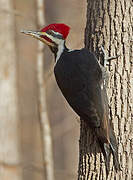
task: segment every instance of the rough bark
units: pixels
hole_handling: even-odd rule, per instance
[[[21,176],[22,170],[20,166],[20,161],[19,136],[19,127],[18,114],[17,91],[16,86],[17,88],[17,84],[16,73],[17,75],[16,66],[17,59],[16,54],[15,40],[14,27],[14,18],[13,14],[11,14],[7,13],[13,9],[11,0],[1,0],[0,3],[1,12],[0,13],[0,68],[0,179],[3,180],[10,180],[8,179],[20,180]]]
[[[132,12],[133,12],[131,0],[111,0],[92,0],[94,1],[88,0],[87,15],[87,22],[85,34],[85,46],[91,51],[95,52],[98,58],[99,56],[99,48],[102,44],[105,50],[107,51],[108,55],[121,55],[118,59],[111,62],[109,84],[108,89],[108,93],[110,113],[110,119],[113,123],[115,134],[117,138],[119,146],[118,150],[121,167],[122,171],[116,173],[113,167],[113,162],[111,157],[110,168],[110,172],[108,178],[106,176],[104,159],[98,144],[97,144],[95,136],[91,130],[86,129],[84,122],[85,121],[81,121],[80,138],[79,145],[80,151],[79,164],[78,179],[81,180],[100,180],[109,179],[107,180],[120,179],[129,180],[133,179],[133,136],[132,138],[133,128],[132,124],[133,122],[133,110],[132,112],[133,104],[133,65],[132,52],[133,48],[132,44],[133,42],[132,35]]]

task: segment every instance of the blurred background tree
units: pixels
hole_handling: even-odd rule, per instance
[[[42,25],[38,21],[38,17],[37,0],[19,0],[9,1],[0,0],[0,19],[1,27],[0,25],[1,38],[0,42],[1,50],[1,77],[3,77],[0,82],[1,99],[4,99],[1,102],[1,115],[0,124],[1,128],[0,137],[0,146],[1,156],[0,168],[4,169],[3,174],[0,170],[0,179],[4,180],[4,178],[7,180],[8,171],[12,173],[8,177],[13,179],[36,180],[44,180],[46,175],[45,168],[46,165],[44,161],[44,147],[41,130],[42,126],[40,122],[40,111],[41,110],[39,103],[40,91],[38,83],[38,60],[37,62],[38,54],[38,42],[31,38],[23,36],[20,32],[21,29],[40,29]],[[60,180],[65,179],[69,180],[77,178],[78,147],[79,131],[79,123],[76,116],[67,104],[61,94],[55,82],[53,74],[54,59],[48,48],[44,45],[43,49],[44,55],[44,64],[42,68],[44,69],[44,89],[46,96],[47,112],[44,110],[48,115],[50,121],[53,143],[53,152],[55,179]],[[56,0],[55,1],[49,0],[44,0],[44,6],[45,22],[44,26],[50,23],[59,22],[63,22],[71,26],[70,36],[67,43],[70,48],[81,48],[83,45],[84,37],[85,17],[86,9],[85,2],[73,0],[64,1]],[[11,75],[7,78],[9,85],[13,90],[13,92],[2,84],[8,82],[4,78],[5,74],[4,67],[8,66],[10,62],[9,68]],[[8,44],[12,50],[8,53]],[[13,159],[13,163],[10,163],[9,158]],[[10,98],[15,99],[10,102]],[[3,105],[5,101],[7,105]],[[11,128],[11,134],[9,129],[9,128]]]
[[[0,25],[1,23],[0,30],[0,57],[1,55],[0,62],[0,179],[5,180],[11,179],[18,180],[22,179],[22,172],[20,166],[20,140],[19,132],[20,130],[19,128],[20,124],[18,112],[18,107],[17,84],[17,59],[16,52],[17,54],[15,43],[15,24],[14,17],[11,12],[13,11],[13,7],[11,1],[9,0],[6,1],[2,0],[0,2]]]

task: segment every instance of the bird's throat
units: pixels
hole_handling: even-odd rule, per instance
[[[51,50],[54,54],[55,58],[55,62],[57,62],[60,58],[62,54],[64,51],[68,50],[68,49],[65,44],[65,41],[62,41],[59,45],[52,47],[50,47]]]

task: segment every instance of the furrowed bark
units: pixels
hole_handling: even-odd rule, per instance
[[[84,121],[81,121],[80,138],[79,145],[80,151],[79,162],[78,179],[81,180],[103,180],[107,179],[109,180],[118,179],[131,180],[133,177],[133,136],[132,138],[133,130],[133,125],[132,127],[133,119],[133,65],[133,61],[132,52],[133,48],[132,29],[132,15],[133,9],[131,0],[126,1],[126,0],[111,0],[94,0],[92,1],[88,0],[87,13],[87,23],[85,33],[85,45],[90,51],[95,52],[97,57],[99,58],[99,49],[102,44],[109,56],[121,55],[117,60],[112,60],[110,68],[108,69],[110,72],[109,84],[107,90],[108,94],[110,114],[109,113],[110,119],[113,123],[115,134],[117,138],[119,147],[118,149],[119,157],[120,162],[122,171],[116,173],[113,166],[113,161],[111,157],[110,166],[110,172],[108,178],[106,177],[105,166],[103,156],[100,149],[98,144],[97,144],[95,136],[91,130],[85,127]]]

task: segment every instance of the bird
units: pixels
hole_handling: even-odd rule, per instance
[[[94,53],[91,52],[86,48],[72,50],[66,47],[66,39],[69,33],[70,29],[68,25],[61,23],[55,23],[47,26],[38,31],[28,30],[22,30],[21,32],[32,37],[37,39],[41,41],[45,44],[48,45],[54,55],[55,59],[55,63],[54,70],[55,78],[58,86],[66,100],[73,110],[78,114],[80,118],[84,120],[89,127],[94,131],[100,147],[105,159],[106,171],[109,174],[109,169],[110,157],[111,153],[113,155],[113,159],[114,165],[116,171],[120,170],[120,167],[118,157],[118,147],[114,131],[113,132],[112,124],[109,118],[109,114],[108,99],[106,91],[105,65],[106,65],[107,59],[105,60],[104,65],[100,64]]]

